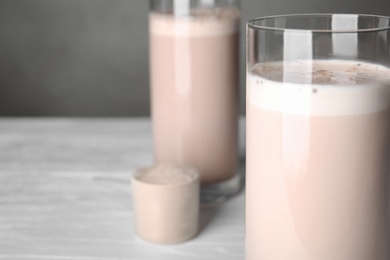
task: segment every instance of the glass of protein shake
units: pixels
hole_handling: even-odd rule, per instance
[[[311,14],[260,18],[249,21],[247,28],[247,129],[246,224],[246,260],[389,260],[389,176],[390,56],[390,18],[368,15],[324,14]]]
[[[238,84],[239,62],[239,24],[240,12],[238,0],[151,0],[151,9],[149,18],[150,26],[151,95],[155,162],[160,163],[172,162],[185,164],[196,168],[200,171],[201,193],[203,201],[212,201],[226,197],[238,191],[240,182],[237,172]]]

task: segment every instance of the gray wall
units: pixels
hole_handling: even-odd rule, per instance
[[[0,0],[0,116],[149,116],[148,46],[147,22],[148,0]],[[323,12],[368,13],[390,15],[390,0],[265,0],[261,1],[244,0],[242,5],[244,14],[243,20],[254,17],[276,14],[291,13]],[[241,110],[244,111],[244,80],[241,79]],[[244,59],[244,39],[242,39],[242,59]]]

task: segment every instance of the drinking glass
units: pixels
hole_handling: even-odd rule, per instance
[[[160,163],[172,162],[189,165],[198,169],[200,173],[201,189],[201,197],[203,202],[211,202],[225,198],[237,192],[241,186],[237,172],[238,86],[239,60],[239,28],[240,12],[238,0],[151,0],[151,6],[149,19],[150,28],[151,98],[155,162]]]
[[[246,260],[389,260],[389,159],[390,47],[390,18],[372,15],[342,14],[304,14],[267,17],[250,20],[247,25],[247,130],[246,221]]]

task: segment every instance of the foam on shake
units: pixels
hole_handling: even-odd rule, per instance
[[[193,10],[191,16],[175,16],[172,14],[150,13],[150,31],[155,34],[170,36],[174,35],[177,36],[199,36],[222,35],[238,32],[239,28],[239,23],[240,11],[236,8],[213,8],[215,9]]]
[[[259,64],[253,67],[247,77],[247,92],[248,102],[258,107],[274,111],[292,114],[315,115],[347,115],[373,113],[385,109],[389,104],[390,82],[390,69],[380,65],[355,61],[326,60],[313,61],[296,61],[289,63],[276,62]]]

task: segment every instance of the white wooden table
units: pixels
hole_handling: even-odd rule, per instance
[[[155,245],[143,241],[136,236],[133,225],[132,196],[129,182],[132,171],[152,162],[151,120],[146,119],[0,119],[0,259],[85,260],[191,260],[204,259],[237,260],[244,259],[244,194],[239,195],[218,206],[201,207],[201,229],[197,237],[183,244],[167,246]],[[240,153],[243,154],[243,121],[241,121],[241,142]]]

